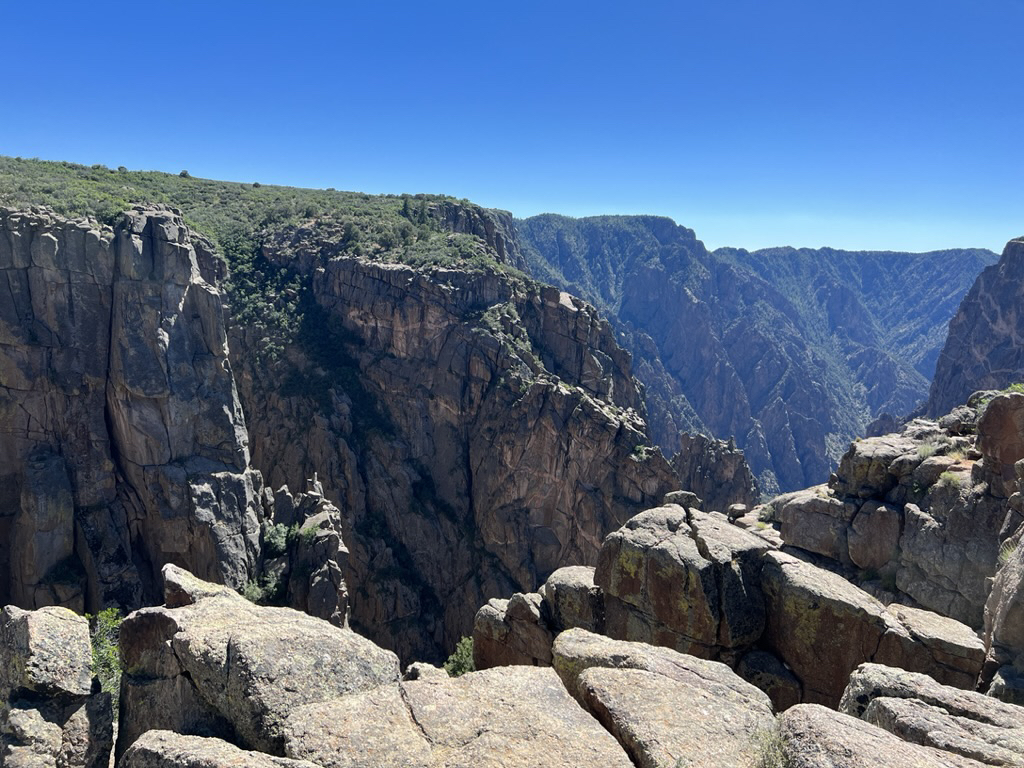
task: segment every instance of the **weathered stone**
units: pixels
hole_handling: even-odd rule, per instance
[[[780,729],[782,764],[790,768],[889,768],[896,766],[911,768],[980,768],[981,763],[927,747],[908,743],[885,731],[848,715],[813,704],[801,704],[786,711],[780,718]]]
[[[902,514],[900,510],[891,506],[872,501],[864,503],[853,520],[848,533],[849,560],[861,569],[879,571],[891,565],[895,570],[895,562],[899,553],[899,539],[902,528]]]
[[[1024,764],[1024,728],[1015,733],[981,722],[959,717],[915,699],[878,697],[871,700],[862,717],[867,722],[884,729],[906,741],[932,747],[990,765],[1013,766]]]
[[[120,768],[229,768],[233,766],[250,766],[254,768],[319,768],[312,763],[267,755],[259,752],[245,751],[221,739],[177,734],[169,731],[151,730],[139,737],[127,751],[118,764]]]
[[[121,651],[125,666],[123,715],[120,723],[117,752],[120,756],[143,732],[156,728],[180,730],[197,735],[230,736],[242,746],[279,754],[282,748],[281,728],[290,711],[299,705],[374,687],[399,679],[397,658],[351,631],[287,608],[257,607],[236,594],[218,593],[213,585],[189,589],[200,596],[194,603],[175,608],[144,609],[127,617],[120,628]],[[177,585],[189,581],[169,567]]]
[[[110,694],[92,692],[92,660],[88,621],[63,607],[48,607],[29,612],[8,605],[0,613],[0,764],[12,766],[63,766],[67,768],[99,768],[107,764],[112,742],[112,711]]]
[[[803,685],[804,701],[834,706],[838,703],[850,674],[859,664],[872,659],[891,623],[883,605],[841,577],[782,553],[770,552],[766,554],[762,576],[767,608],[766,642],[789,666]]]
[[[473,630],[473,647],[474,665],[477,669],[520,664],[549,666],[551,662],[551,644],[555,637],[548,624],[544,604],[540,595],[536,593],[517,593],[507,600],[492,599],[478,611]]]
[[[287,755],[311,760],[324,768],[390,766],[395,765],[446,768],[461,766],[561,766],[604,765],[628,768],[631,764],[622,747],[569,697],[551,668],[513,667],[470,673],[454,679],[405,682],[298,708],[289,719],[286,729]]]
[[[971,690],[976,686],[985,658],[984,644],[977,634],[966,625],[933,612],[892,604],[885,611],[895,618],[900,627],[891,629],[884,635],[873,660],[878,663],[926,674],[943,684]]]
[[[1024,728],[1024,709],[997,701],[980,693],[942,685],[927,675],[911,672],[877,664],[867,663],[862,665],[852,674],[847,688],[839,705],[839,710],[857,717],[862,717],[870,701],[879,697],[917,699],[929,705],[941,708],[953,715],[990,724],[1013,731]]]
[[[64,608],[48,607],[33,611],[25,611],[13,606],[6,606],[0,613],[0,696],[5,697],[23,691],[49,696],[87,696],[91,691],[91,649],[88,621]]]
[[[576,627],[599,633],[604,629],[604,606],[601,591],[594,583],[594,568],[585,566],[569,566],[555,571],[547,580],[540,590],[550,617],[552,626],[556,633],[563,630]]]
[[[826,556],[845,563],[848,559],[847,533],[856,508],[829,494],[826,486],[822,485],[780,497],[772,502],[777,508],[781,526],[780,532],[784,542],[788,545]]]
[[[895,486],[898,480],[898,475],[892,471],[892,464],[901,456],[916,449],[913,441],[905,437],[893,435],[869,438],[853,443],[849,451],[842,457],[837,473],[837,481],[831,485],[838,495],[859,498],[882,497]]]
[[[854,672],[840,704],[840,710],[891,731],[902,738],[995,765],[1017,765],[1024,762],[1024,709],[997,701],[982,694],[942,685],[925,675],[874,664],[864,664]]]
[[[568,689],[618,739],[638,766],[684,765],[752,765],[757,749],[756,734],[774,727],[771,705],[766,694],[741,679],[725,665],[640,643],[614,640],[575,628],[560,634],[554,646],[554,666]]]
[[[754,642],[764,629],[764,611],[759,582],[760,557],[769,547],[764,541],[732,525],[720,514],[706,514],[670,505],[643,512],[606,538],[598,560],[595,581],[605,595],[606,631],[611,637],[648,642],[707,657],[730,653]]]

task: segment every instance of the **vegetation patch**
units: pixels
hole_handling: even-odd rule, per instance
[[[442,665],[451,677],[457,677],[469,672],[475,671],[475,667],[473,659],[473,641],[472,637],[464,636],[458,642],[454,651]]]
[[[123,618],[117,608],[110,607],[94,615],[85,615],[90,622],[92,653],[92,663],[93,673],[100,682],[101,690],[111,694],[114,717],[118,718],[120,687],[122,671],[119,649],[119,638],[120,628]]]

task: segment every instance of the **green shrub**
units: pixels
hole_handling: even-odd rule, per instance
[[[473,658],[473,638],[464,636],[459,641],[454,651],[443,664],[444,668],[451,677],[457,677],[475,670]]]
[[[103,691],[111,694],[112,698],[114,717],[118,714],[120,688],[122,670],[119,649],[119,639],[120,627],[123,620],[118,608],[106,608],[95,615],[85,615],[90,620],[93,674],[99,679]]]
[[[287,549],[289,534],[289,527],[282,523],[268,525],[264,530],[264,543],[263,550],[264,556],[272,558],[284,555]]]

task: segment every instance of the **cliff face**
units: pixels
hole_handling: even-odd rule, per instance
[[[476,607],[492,595],[534,587],[564,563],[593,563],[604,535],[679,484],[668,464],[646,439],[643,406],[626,354],[593,308],[556,289],[537,285],[513,269],[519,253],[502,217],[445,202],[426,209],[424,217],[454,230],[434,238],[427,265],[416,267],[352,253],[315,225],[261,232],[258,258],[265,275],[287,275],[287,288],[270,296],[278,304],[293,297],[294,334],[248,320],[239,291],[231,308],[221,301],[222,265],[172,210],[136,208],[114,227],[4,209],[0,219],[0,388],[0,567],[0,601],[32,608],[55,603],[89,611],[111,603],[133,608],[154,599],[159,568],[168,561],[267,601],[285,601],[343,625],[350,604],[354,622],[403,655],[438,659],[468,630]],[[282,345],[273,353],[267,334]]]
[[[994,255],[981,251],[955,251],[926,254],[861,253],[780,249],[752,253],[729,249],[709,253],[691,231],[657,217],[598,217],[578,220],[541,215],[518,223],[523,248],[533,273],[597,304],[618,328],[622,344],[633,353],[638,375],[646,385],[652,435],[667,452],[678,449],[680,430],[709,433],[723,438],[734,437],[766,492],[794,488],[825,480],[847,442],[883,412],[903,416],[923,400],[945,323],[969,282]]]
[[[158,595],[159,566],[173,561],[231,586],[242,586],[255,566],[259,544],[259,477],[248,468],[248,441],[228,359],[221,296],[214,286],[220,268],[203,242],[192,237],[175,212],[136,207],[113,230],[83,220],[70,221],[42,212],[26,213],[0,208],[0,513],[0,601],[30,608],[55,604],[91,610],[105,604],[137,605]]]
[[[604,535],[678,484],[668,464],[646,441],[642,401],[631,375],[628,358],[593,308],[566,294],[496,268],[416,267],[341,255],[307,260],[320,248],[289,235],[263,245],[263,258],[280,266],[306,264],[305,329],[277,369],[257,368],[256,341],[246,327],[233,330],[232,349],[250,429],[254,463],[274,486],[316,474],[327,492],[344,512],[353,623],[404,657],[439,658],[470,628],[476,607],[490,596],[536,584],[565,563],[593,563]]]
[[[998,263],[985,269],[976,280],[949,324],[948,337],[939,357],[928,400],[927,413],[933,416],[945,413],[968,398],[975,390],[1002,389],[1024,378],[1024,347],[1020,342],[1024,329],[1024,317],[1019,310],[1024,289],[1024,237],[1008,243]]]

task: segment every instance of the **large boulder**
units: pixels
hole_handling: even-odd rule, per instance
[[[1024,709],[997,701],[982,694],[941,685],[929,676],[875,664],[864,664],[854,672],[840,703],[840,710],[892,732],[905,739],[994,765],[1024,765]]]
[[[888,732],[850,716],[815,704],[801,704],[786,711],[780,718],[780,742],[765,747],[779,761],[774,765],[783,765],[789,768],[893,768],[981,768],[981,763],[927,747],[908,743]]]
[[[554,646],[554,666],[569,691],[621,742],[636,765],[643,767],[685,765],[752,766],[758,753],[760,736],[775,729],[770,701],[763,692],[740,678],[725,665],[641,643],[614,640],[576,628],[559,634]]]
[[[546,606],[539,593],[516,593],[509,599],[492,599],[479,610],[475,618],[473,632],[473,649],[474,665],[476,669],[513,665],[551,665],[551,645],[555,636],[548,623]]]
[[[369,768],[398,765],[427,768],[453,768],[457,766],[501,766],[508,768],[547,766],[554,768],[594,765],[630,768],[630,760],[614,739],[570,698],[552,669],[518,666],[474,672],[452,679],[429,679],[406,682],[296,708],[286,727],[287,756],[310,760],[325,768]]]
[[[882,604],[843,578],[786,554],[771,551],[766,557],[763,573],[763,586],[768,608],[765,641],[790,667],[803,684],[804,701],[834,706],[838,703],[850,674],[860,663],[872,659],[882,638],[893,623]]]
[[[730,657],[757,641],[765,626],[765,608],[760,586],[761,557],[770,546],[762,539],[731,525],[723,514],[707,514],[670,504],[640,513],[606,538],[598,559],[595,581],[605,595],[605,632],[612,637],[661,645],[708,658]]]
[[[235,593],[195,581],[170,564],[163,570],[175,608],[146,608],[127,616],[121,627],[121,654],[124,670],[117,751],[120,756],[143,732],[156,729],[229,738],[244,747],[274,754],[283,753],[283,722],[295,707],[396,681],[399,676],[398,658],[351,631],[288,608],[258,607]],[[192,603],[185,603],[193,589]]]
[[[243,765],[252,768],[319,768],[312,763],[267,755],[259,752],[247,751],[220,739],[183,735],[168,731],[152,730],[139,737],[126,752],[118,764],[120,768],[236,768]]]
[[[88,622],[65,608],[47,607],[31,612],[8,606],[0,612],[0,765],[19,766],[61,766],[65,768],[98,768],[107,764],[112,744],[112,711],[110,694],[93,692],[92,661]]]

